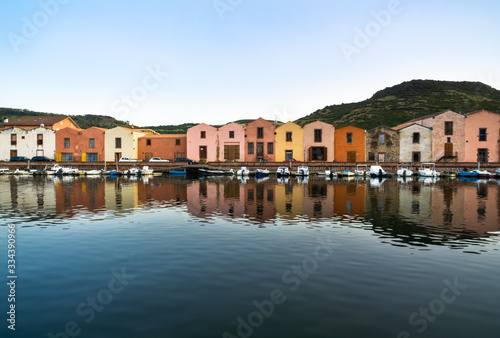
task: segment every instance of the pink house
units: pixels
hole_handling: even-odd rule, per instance
[[[218,159],[222,161],[233,161],[244,160],[245,156],[245,130],[243,126],[239,124],[233,122],[223,126],[218,129],[218,144],[219,150]]]
[[[334,148],[335,128],[333,125],[320,121],[316,121],[308,124],[303,127],[303,131],[304,159],[311,161],[333,161],[334,157]]]
[[[500,151],[499,147],[500,137],[500,114],[483,110],[482,110],[465,114],[465,162],[479,162],[483,163],[492,162],[499,162]]]
[[[218,137],[216,128],[204,123],[202,123],[187,129],[187,157],[192,160],[209,162],[217,160]]]
[[[251,162],[262,160],[266,160],[272,163],[275,159],[275,124],[261,118],[258,119],[247,124],[245,130],[245,139],[246,137],[245,146],[245,160]]]

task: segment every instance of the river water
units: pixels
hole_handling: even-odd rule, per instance
[[[330,180],[319,177],[263,180],[220,178],[191,179],[154,177],[150,178],[71,178],[2,176],[0,180],[0,241],[3,278],[8,282],[7,259],[8,225],[15,226],[16,244],[16,333],[7,328],[9,286],[3,282],[0,289],[0,305],[3,314],[1,336],[34,337],[498,337],[500,330],[500,192],[498,180],[342,180]]]

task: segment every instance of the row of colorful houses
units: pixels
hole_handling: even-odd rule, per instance
[[[147,161],[154,156],[172,160],[179,157],[185,157],[200,162],[233,161],[253,162],[258,161],[280,162],[293,159],[297,161],[350,162],[438,162],[442,161],[465,162],[500,162],[500,114],[484,110],[463,114],[448,110],[418,118],[392,128],[382,126],[367,130],[351,126],[336,129],[333,125],[318,121],[301,126],[291,121],[276,127],[275,123],[260,118],[245,125],[230,123],[218,128],[202,123],[188,129],[187,134],[158,134],[150,130],[120,127],[109,129],[94,127],[82,130],[70,117],[23,117],[12,121],[4,120],[4,128],[0,132],[0,160],[7,160],[14,156],[43,156],[63,162],[83,162],[116,161],[123,156]]]

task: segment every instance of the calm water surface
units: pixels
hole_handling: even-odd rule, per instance
[[[0,288],[0,303],[3,314],[1,336],[34,337],[415,337],[498,337],[500,330],[500,240],[500,181],[399,180],[327,180],[320,178],[259,181],[215,178],[195,180],[156,177],[147,179],[107,178],[42,178],[3,176],[0,180],[0,241],[3,278],[7,280],[7,224],[16,224],[17,246],[16,333],[6,329],[8,287],[4,282]]]

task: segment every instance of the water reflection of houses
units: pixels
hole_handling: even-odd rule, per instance
[[[338,215],[352,215],[363,216],[365,213],[365,204],[366,184],[364,181],[350,180],[339,180],[335,182],[334,189],[334,199],[333,203],[334,209],[334,213]]]
[[[55,188],[55,200],[57,212],[59,214],[65,214],[65,217],[73,217],[85,210],[95,213],[102,212],[106,209],[105,198],[105,181],[100,178],[93,179],[81,178],[64,177],[62,178],[54,178],[53,180]]]

